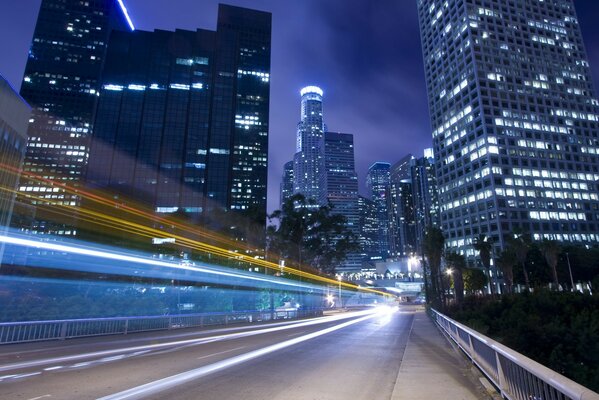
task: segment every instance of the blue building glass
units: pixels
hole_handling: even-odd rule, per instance
[[[115,32],[110,40],[102,82],[87,177],[88,185],[139,200],[161,214],[182,211],[197,216],[213,208],[266,213],[266,195],[269,107],[271,14],[237,7],[220,5],[217,30],[133,32]]]

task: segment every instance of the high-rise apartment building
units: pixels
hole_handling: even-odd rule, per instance
[[[301,89],[301,119],[297,126],[296,147],[296,153],[294,157],[294,193],[299,193],[305,196],[307,200],[312,199],[318,204],[321,200],[323,195],[324,181],[326,177],[324,173],[324,138],[325,126],[323,120],[323,90],[315,86],[309,86]]]
[[[390,167],[389,202],[389,227],[390,249],[392,256],[397,257],[404,257],[413,255],[416,251],[416,228],[414,204],[412,172],[412,164],[413,156],[409,154]]]
[[[323,172],[326,176],[324,180],[325,184],[320,204],[330,204],[334,207],[332,213],[342,215],[346,218],[346,226],[358,239],[359,235],[358,183],[358,178],[355,170],[354,147],[353,134],[326,132],[324,136],[325,151],[324,153],[325,167]],[[360,270],[362,258],[360,254],[349,254],[343,265],[337,268],[337,272],[346,272]]]
[[[197,30],[114,32],[110,40],[103,75],[86,180],[89,185],[131,197],[151,206],[157,213],[171,213],[181,211],[196,217],[213,208],[266,213],[271,31],[271,13],[220,4],[216,31]]]
[[[290,161],[284,164],[283,173],[282,179],[280,185],[280,209],[282,209],[284,203],[293,195],[294,175],[293,176],[294,168],[294,162]]]
[[[377,228],[378,232],[376,245],[378,249],[377,252],[382,259],[387,259],[390,255],[389,224],[389,200],[390,172],[391,164],[383,162],[375,162],[369,169],[367,175],[367,189],[376,208],[377,222]]]
[[[530,232],[535,240],[547,239],[590,244],[599,242],[599,109],[573,0],[516,1],[482,0],[419,0],[418,5],[423,52],[431,118],[442,225],[449,247],[474,255],[471,245],[474,238],[482,234],[489,236],[501,248],[515,229]]]
[[[133,25],[122,0],[99,0],[91,1],[69,0],[42,0],[20,94],[32,107],[32,115],[28,130],[29,139],[23,170],[47,179],[77,186],[82,177],[89,154],[89,141],[93,126],[93,113],[100,89],[99,81],[105,59],[106,46],[112,29],[134,30]],[[35,179],[23,179],[20,186],[22,200],[36,206],[51,204],[78,206],[81,199],[75,193],[67,192]],[[75,235],[74,222],[53,223],[38,206],[38,214],[32,229],[37,232],[70,235]]]

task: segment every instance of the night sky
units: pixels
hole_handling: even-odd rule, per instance
[[[330,131],[354,133],[357,169],[362,192],[367,168],[375,161],[395,162],[410,152],[420,156],[425,147],[431,147],[431,138],[417,18],[416,0],[230,0],[226,3],[273,12],[273,38],[271,80],[269,183],[269,211],[277,209],[279,200],[279,186],[283,163],[292,159],[295,148],[296,125],[299,119],[299,89],[307,85],[319,85],[325,90],[324,117]],[[0,72],[16,89],[20,88],[28,50],[41,0],[3,0],[0,9]],[[137,30],[215,28],[219,0],[125,0]],[[595,80],[599,83],[599,0],[575,0]]]

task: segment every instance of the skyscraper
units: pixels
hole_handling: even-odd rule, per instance
[[[99,79],[105,59],[106,46],[112,29],[134,30],[133,25],[121,0],[84,1],[74,0],[42,0],[25,72],[21,94],[33,108],[28,131],[29,140],[24,166],[24,170],[51,180],[76,185],[81,179],[89,154],[89,139],[92,131],[94,107],[99,94]],[[66,192],[32,179],[21,181],[22,199],[37,206],[49,203],[78,206],[80,199],[76,194]],[[75,234],[72,223],[51,223],[39,210],[33,231],[69,235]]]
[[[378,237],[377,238],[377,252],[384,260],[390,256],[389,227],[389,197],[390,175],[390,164],[383,162],[375,162],[369,169],[367,175],[367,188],[376,209]]]
[[[418,0],[422,44],[432,126],[442,225],[448,247],[473,255],[472,240],[482,234],[489,236],[500,247],[504,246],[507,238],[517,229],[530,232],[535,240],[547,239],[590,244],[599,242],[599,109],[573,0],[517,1],[477,0]]]
[[[309,86],[301,89],[301,120],[298,124],[297,128],[296,145],[296,153],[294,157],[294,193],[300,193],[308,199],[313,199],[317,203],[321,200],[323,195],[322,190],[325,184],[324,165],[324,137],[325,127],[323,121],[323,91],[319,88],[315,86]]]
[[[389,228],[390,248],[391,254],[395,257],[404,257],[409,256],[416,252],[416,235],[412,172],[411,168],[413,156],[409,154],[403,158],[392,166],[390,170],[389,201]]]
[[[102,82],[87,176],[87,184],[138,199],[160,213],[184,212],[196,216],[214,208],[242,211],[251,210],[266,214],[266,204],[270,71],[271,14],[232,6],[220,5],[216,31],[201,30],[193,31],[115,32],[110,39]]]
[[[284,170],[280,187],[280,209],[282,209],[283,204],[293,195],[294,175],[294,161],[290,161],[284,164]]]
[[[368,260],[372,258],[377,259],[381,259],[379,246],[377,242],[379,234],[377,219],[377,209],[375,203],[371,200],[362,196],[358,196],[359,224],[359,241],[362,251],[362,259]]]
[[[411,163],[411,173],[414,213],[416,246],[415,251],[420,254],[423,250],[423,243],[426,232],[429,227],[439,227],[440,222],[439,215],[439,208],[435,170],[434,158],[432,149],[425,149],[423,157],[419,158],[412,158]]]
[[[333,213],[343,215],[347,221],[347,227],[355,236],[357,240],[359,236],[358,182],[355,170],[353,135],[344,133],[326,132],[324,136],[325,152],[325,167],[323,173],[327,175],[324,180],[325,184],[320,203],[325,204],[329,203],[333,205]],[[362,257],[358,254],[349,254],[343,265],[338,268],[338,272],[356,271],[360,269]]]

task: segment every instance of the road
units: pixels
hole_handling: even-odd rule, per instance
[[[50,399],[167,399],[171,400],[196,399],[242,399],[246,400],[341,399],[390,399],[392,394],[414,317],[414,310],[407,308],[394,311],[343,313],[316,319],[198,331],[176,331],[72,340],[64,342],[50,342],[4,346],[0,348],[0,399]]]

